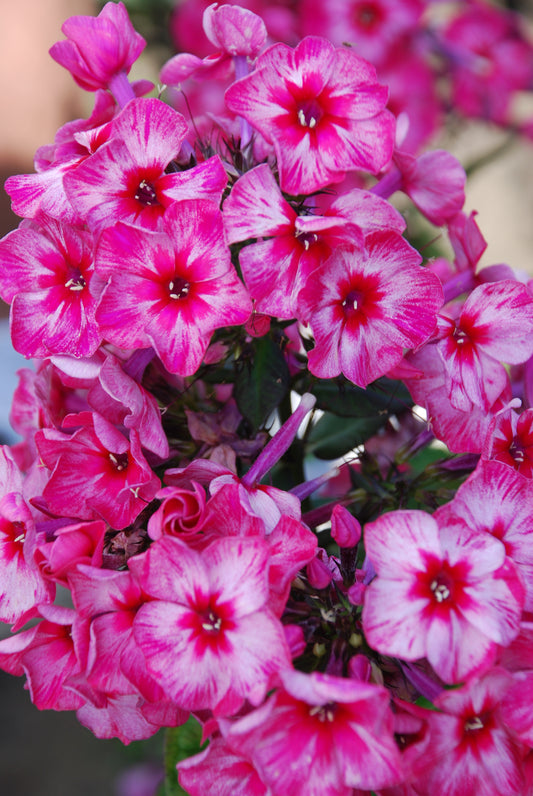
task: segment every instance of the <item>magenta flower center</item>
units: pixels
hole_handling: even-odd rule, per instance
[[[143,179],[138,186],[135,193],[135,199],[141,203],[145,207],[159,204],[156,192],[152,184],[146,180]]]
[[[318,237],[315,233],[307,232],[297,232],[296,235],[297,240],[303,245],[305,250],[309,250],[310,246],[311,246],[318,241]]]
[[[355,22],[359,27],[369,31],[376,27],[381,21],[382,16],[380,8],[373,3],[362,3],[357,8],[355,14]]]
[[[312,706],[309,710],[309,715],[316,718],[322,723],[332,723],[334,720],[337,708],[336,704],[332,702],[321,705]]]
[[[189,293],[190,287],[190,283],[184,279],[180,277],[174,277],[168,284],[168,289],[170,298],[174,300],[186,298]]]
[[[514,437],[509,448],[509,453],[518,466],[524,463],[527,454],[524,446],[521,441],[518,437]]]
[[[69,278],[65,283],[65,287],[74,292],[78,292],[84,290],[86,286],[86,282],[78,268],[73,270]]]
[[[297,115],[300,126],[311,129],[315,128],[323,116],[323,112],[321,106],[315,98],[313,98],[298,102],[298,108]]]
[[[113,467],[116,471],[121,472],[128,468],[128,453],[109,453],[108,457]]]
[[[434,578],[430,585],[430,589],[436,602],[441,603],[449,599],[450,599],[452,591],[452,585],[448,578],[441,573],[438,577]]]
[[[211,634],[217,634],[221,630],[222,624],[222,618],[216,614],[212,609],[205,616],[202,621],[201,625],[203,629],[207,632]]]
[[[342,306],[346,315],[348,316],[353,314],[359,310],[361,310],[361,308],[364,297],[363,293],[359,290],[353,289],[347,295],[343,301]]]

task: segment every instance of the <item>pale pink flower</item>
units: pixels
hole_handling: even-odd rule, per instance
[[[377,575],[366,590],[363,611],[363,628],[369,644],[380,653],[412,661],[426,657],[438,675],[447,683],[459,682],[469,675],[488,669],[492,665],[498,645],[508,645],[517,634],[524,600],[524,590],[515,567],[506,557],[504,545],[490,534],[480,532],[457,520],[450,525],[439,525],[432,516],[416,509],[387,513],[365,527],[365,548]]]
[[[147,669],[172,700],[181,708],[195,710],[210,708],[220,715],[234,713],[246,697],[256,704],[263,698],[272,675],[290,665],[290,656],[281,624],[268,608],[268,548],[261,538],[226,538],[215,541],[200,554],[174,538],[167,536],[155,542],[145,554],[131,559],[129,565],[141,587],[153,599],[140,608],[134,622],[135,639],[145,656]]]

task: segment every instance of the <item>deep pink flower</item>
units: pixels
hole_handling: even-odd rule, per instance
[[[207,200],[182,201],[169,209],[161,232],[152,232],[120,223],[103,231],[97,254],[96,269],[102,281],[108,280],[97,310],[97,319],[103,334],[107,340],[125,349],[153,347],[169,372],[185,376],[194,374],[201,363],[215,329],[245,323],[252,311],[251,302],[231,263],[224,237],[221,214],[215,204]]]
[[[78,85],[87,90],[94,91],[100,88],[108,88],[114,77],[122,73],[127,74],[146,45],[144,38],[136,32],[131,23],[125,5],[121,2],[108,2],[97,17],[85,16],[70,17],[61,28],[68,40],[55,43],[50,50],[50,55],[60,64],[70,71]]]
[[[315,348],[309,352],[309,369],[313,374],[322,378],[332,378],[342,373],[354,383],[362,387],[378,378],[400,362],[405,348],[415,348],[425,342],[435,329],[437,313],[442,303],[442,289],[438,280],[432,273],[420,267],[420,256],[400,235],[384,232],[371,234],[366,238],[364,251],[339,251],[333,255],[300,293],[299,302],[303,320],[309,323],[315,340]]]
[[[387,513],[365,527],[365,548],[378,577],[366,589],[363,611],[363,628],[369,644],[379,652],[411,661],[426,657],[440,677],[447,683],[459,682],[469,675],[489,668],[493,661],[498,644],[506,645],[517,635],[524,599],[524,590],[514,566],[506,557],[504,545],[490,534],[472,530],[462,521],[440,526],[432,516],[416,509]]]
[[[89,520],[102,518],[115,529],[122,529],[131,523],[158,491],[160,483],[143,456],[136,430],[131,431],[129,440],[102,417],[88,414],[77,421],[82,425],[71,437],[53,429],[44,429],[36,434],[36,441],[42,461],[52,472],[43,494],[50,510],[60,516]]]
[[[236,711],[246,697],[256,703],[263,698],[271,676],[290,665],[290,657],[282,627],[268,607],[268,547],[260,538],[226,538],[215,541],[200,554],[176,539],[167,536],[155,542],[145,554],[131,559],[129,565],[142,588],[153,599],[138,610],[134,625],[135,640],[145,654],[147,669],[177,706],[194,710],[208,708],[222,715]]]
[[[385,109],[388,90],[377,82],[374,68],[349,50],[334,47],[327,40],[317,37],[305,37],[294,50],[283,44],[274,44],[257,59],[255,72],[237,81],[226,91],[226,103],[231,110],[247,119],[274,147],[278,162],[282,190],[294,195],[310,193],[331,183],[341,181],[347,171],[360,169],[376,173],[388,164],[391,156],[394,132],[394,119]]]
[[[485,2],[475,1],[460,9],[451,19],[443,34],[445,50],[451,54],[450,64],[454,105],[464,114],[492,120],[502,124],[508,123],[510,116],[510,104],[514,93],[527,88],[533,76],[533,49],[517,25],[518,16]]]
[[[239,796],[268,796],[269,790],[261,780],[251,761],[238,750],[234,750],[229,747],[223,738],[219,737],[212,740],[205,750],[194,756],[178,763],[178,772],[180,785],[192,796]]]
[[[387,691],[379,686],[316,672],[309,674],[288,670],[280,674],[283,685],[263,706],[224,730],[227,743],[251,759],[261,778],[270,788],[273,796],[350,796],[354,787],[376,789],[394,784],[401,778],[399,753],[393,737],[392,715]]]

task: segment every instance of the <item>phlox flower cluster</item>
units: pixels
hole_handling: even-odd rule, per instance
[[[36,155],[34,174],[11,177],[5,186],[22,223],[0,241],[0,295],[9,305],[13,346],[36,366],[21,370],[10,419],[21,441],[0,449],[0,621],[13,626],[0,643],[0,668],[25,680],[38,709],[71,710],[98,738],[145,739],[164,727],[172,738],[198,722],[206,745],[189,758],[170,760],[174,778],[192,796],[492,796],[524,796],[531,792],[533,639],[533,423],[532,418],[533,292],[507,265],[477,268],[486,245],[474,214],[464,213],[465,172],[445,150],[419,152],[401,136],[402,124],[382,78],[399,34],[408,39],[424,12],[424,2],[351,2],[366,33],[357,49],[310,31],[298,42],[269,42],[267,29],[290,24],[282,2],[268,9],[209,4],[202,18],[210,54],[179,53],[162,68],[162,82],[213,84],[224,102],[194,121],[127,75],[144,46],[121,3],[108,3],[97,18],[71,17],[51,53],[96,100],[90,118],[67,123]],[[405,206],[448,239],[451,256],[425,259],[410,240],[404,216],[392,202],[400,192]],[[474,3],[450,24],[448,34],[458,64]],[[307,23],[349,5],[308,1]],[[513,27],[516,76],[525,56]],[[474,108],[477,88],[456,78]],[[305,472],[310,455],[331,465]]]

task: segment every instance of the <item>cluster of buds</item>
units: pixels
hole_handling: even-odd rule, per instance
[[[196,104],[211,84],[225,103],[192,120],[127,76],[144,45],[121,3],[108,3],[97,18],[73,17],[51,53],[96,100],[90,118],[67,123],[36,156],[36,173],[9,178],[6,188],[23,222],[0,242],[0,296],[9,303],[13,346],[37,367],[22,370],[10,418],[22,441],[0,450],[0,618],[15,632],[0,642],[0,668],[25,678],[38,709],[71,710],[99,738],[144,739],[164,727],[177,734],[192,713],[208,746],[177,765],[179,782],[191,796],[370,796],[525,796],[532,787],[533,722],[528,684],[533,678],[533,381],[533,292],[505,265],[477,268],[486,245],[474,216],[463,213],[465,173],[458,161],[443,149],[417,154],[399,133],[386,85],[360,52],[311,33],[296,44],[270,43],[264,21],[250,9],[214,3],[203,14],[203,29],[216,52],[203,58],[183,52],[164,65],[160,79],[177,90],[183,80],[197,81]],[[448,237],[452,256],[425,259],[406,237],[406,220],[389,199],[400,191],[409,207]],[[385,1],[361,3],[369,31]],[[396,13],[418,18],[423,2],[402,1]],[[304,471],[311,455],[329,463],[318,474]],[[388,48],[387,25],[375,32],[375,48]]]

